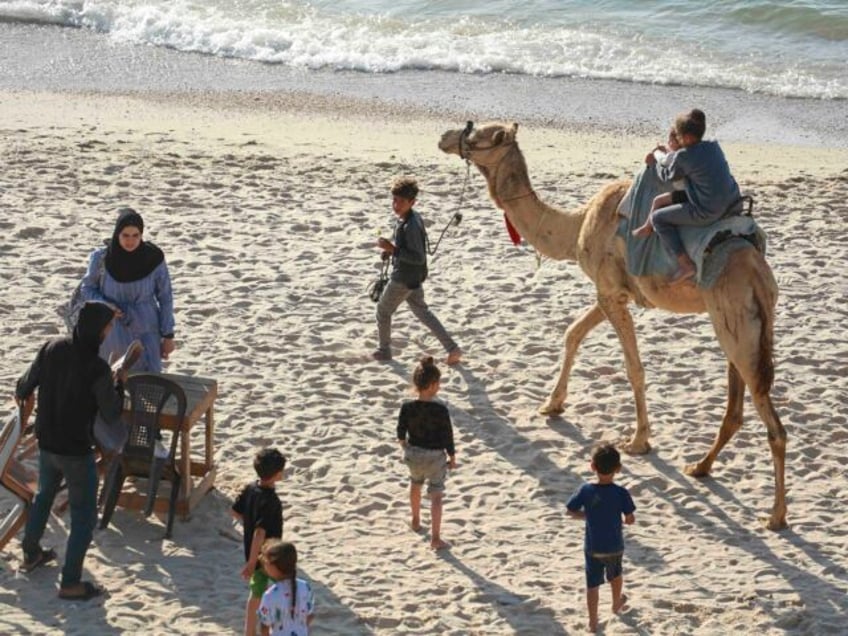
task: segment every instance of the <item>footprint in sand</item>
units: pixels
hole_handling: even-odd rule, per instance
[[[27,227],[19,231],[16,236],[19,238],[24,239],[38,238],[45,234],[45,228],[37,227]]]

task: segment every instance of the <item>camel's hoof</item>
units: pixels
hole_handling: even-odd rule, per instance
[[[553,416],[562,414],[564,411],[564,405],[555,405],[549,402],[539,408],[538,412],[540,415]]]
[[[631,440],[622,444],[623,451],[629,454],[638,455],[648,454],[652,449],[650,444],[647,442],[637,443]]]
[[[700,463],[693,463],[684,467],[684,473],[689,476],[697,478],[703,478],[709,476],[710,472],[709,468],[705,467]]]
[[[778,518],[771,517],[763,519],[764,526],[769,530],[773,531],[777,531],[782,530],[788,528],[785,518]]]

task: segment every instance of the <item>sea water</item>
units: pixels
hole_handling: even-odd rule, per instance
[[[698,105],[710,114],[711,132],[726,140],[775,141],[845,147],[848,135],[848,0],[710,0],[354,0],[0,0],[0,89],[127,91],[298,91],[392,101],[443,112],[456,119],[475,116],[585,125],[643,132],[664,130],[674,113]]]
[[[848,1],[776,0],[469,0],[192,0],[0,0],[0,21],[87,29],[115,42],[144,44],[223,58],[236,58],[305,69],[347,70],[370,74],[441,71],[473,75],[503,73],[541,77],[573,77],[645,83],[728,88],[779,96],[848,99]]]

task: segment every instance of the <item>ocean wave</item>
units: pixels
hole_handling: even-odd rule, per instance
[[[120,42],[143,43],[188,52],[310,69],[352,70],[368,73],[388,73],[405,70],[435,70],[474,74],[506,73],[548,77],[575,77],[649,83],[731,88],[781,96],[830,99],[848,98],[848,79],[845,75],[844,43],[837,42],[829,53],[816,46],[814,55],[800,56],[774,42],[771,50],[760,50],[758,30],[751,28],[751,43],[735,41],[722,48],[705,28],[701,38],[660,37],[647,28],[640,30],[622,20],[614,25],[559,16],[547,23],[525,19],[505,19],[487,15],[446,16],[423,12],[405,14],[340,12],[294,1],[245,0],[237,3],[205,4],[158,0],[97,0],[84,2],[65,0],[15,0],[0,4],[0,19],[92,29]],[[755,22],[759,30],[772,21],[803,27],[820,36],[838,40],[841,31],[822,31],[819,18],[800,11],[792,17],[758,16],[766,2],[736,9],[737,20]]]
[[[831,7],[826,3],[814,3],[818,6],[802,3],[783,4],[772,2],[761,1],[730,8],[726,15],[728,20],[764,30],[774,34],[782,34],[811,36],[835,42],[848,42],[848,16],[844,4],[840,7],[834,2]]]

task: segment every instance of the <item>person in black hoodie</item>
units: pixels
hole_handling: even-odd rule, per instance
[[[113,325],[114,310],[102,302],[85,302],[72,336],[47,342],[39,351],[34,361],[18,381],[15,393],[16,402],[21,406],[38,387],[35,432],[39,448],[39,485],[28,518],[23,541],[24,561],[20,569],[28,572],[54,559],[57,555],[53,549],[43,549],[40,544],[54,500],[63,478],[67,484],[71,518],[71,522],[59,592],[59,598],[87,600],[103,593],[103,588],[82,579],[83,562],[96,524],[98,479],[95,462],[93,426],[97,412],[108,422],[118,421],[123,407],[123,382],[126,378],[126,371],[114,377],[109,365],[98,356],[99,346]]]

